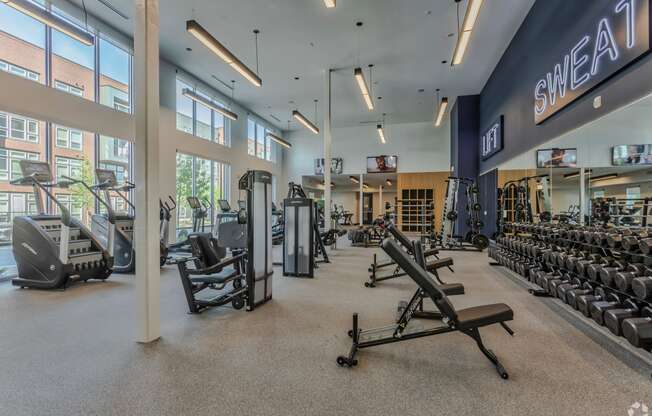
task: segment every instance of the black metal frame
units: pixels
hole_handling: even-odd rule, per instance
[[[207,308],[221,306],[231,302],[235,309],[241,309],[248,299],[248,286],[246,282],[245,264],[248,254],[243,252],[235,255],[207,268],[191,269],[187,268],[187,263],[191,261],[197,263],[198,257],[183,258],[175,261],[178,267],[189,310],[191,314],[196,314]],[[197,298],[196,295],[207,289],[222,291],[230,282],[232,285],[232,289],[209,298]],[[226,278],[222,278],[215,282],[206,281],[206,277],[222,272],[226,267],[234,265],[234,270]],[[204,276],[196,279],[192,276]]]
[[[315,222],[315,216],[314,203],[312,199],[304,198],[288,198],[284,200],[284,223],[287,224],[287,215],[293,215],[295,219],[294,236],[294,248],[295,258],[292,272],[288,270],[288,266],[285,261],[286,254],[288,249],[289,239],[284,237],[283,240],[283,276],[306,277],[310,278],[314,277],[315,259],[315,250],[317,246],[314,234],[316,228],[312,226]],[[304,273],[299,273],[299,257],[298,253],[299,237],[300,231],[309,233],[308,258],[308,272]],[[300,209],[305,209],[307,206],[309,213],[309,226],[307,230],[299,230],[298,215]],[[287,231],[287,226],[284,231]]]

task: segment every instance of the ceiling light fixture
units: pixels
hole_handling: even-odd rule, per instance
[[[335,8],[336,6],[336,0],[324,0],[324,1],[326,8]]]
[[[297,110],[293,110],[292,112],[292,116],[305,127],[309,130],[313,132],[315,134],[319,134],[319,129],[302,114]]]
[[[386,183],[388,187],[389,186],[391,187],[392,185],[392,181],[388,179],[387,181],[386,179]]]
[[[93,35],[81,29],[58,16],[50,12],[27,0],[0,0],[0,2],[5,4],[55,29],[88,46],[94,45],[94,39]]]
[[[349,176],[349,179],[354,183],[359,184],[359,179],[354,176]]]
[[[365,188],[369,188],[369,185],[367,183],[363,183],[363,187]]]
[[[385,120],[385,113],[383,113],[383,117],[382,124],[377,124],[377,131],[379,135],[381,143],[384,144],[386,143],[386,139],[384,130]]]
[[[288,142],[282,138],[272,133],[268,132],[266,136],[269,138],[273,141],[284,147],[289,149],[293,146]]]
[[[202,96],[187,88],[183,88],[182,93],[184,96],[213,110],[234,121],[238,120],[238,116],[237,114],[222,107],[214,103],[208,99]]]
[[[262,87],[262,81],[260,77],[250,69],[236,57],[224,46],[207,31],[197,22],[193,20],[186,21],[187,31],[225,62],[238,72],[246,79],[254,85],[258,87]]]
[[[473,29],[483,3],[483,0],[469,0],[461,29],[459,26],[459,19],[458,22],[458,37],[451,63],[452,66],[458,65],[462,63],[465,52],[468,46]],[[458,2],[458,9],[459,7],[459,0],[455,0]]]
[[[576,171],[578,172],[575,172],[563,175],[564,179],[570,179],[575,178],[580,176],[580,171]],[[593,172],[591,171],[593,170],[589,169],[585,171],[585,173],[590,174]]]
[[[374,111],[374,105],[362,70],[360,67],[354,68],[354,76],[357,82],[369,111]]]
[[[440,127],[448,105],[448,99],[447,97],[443,97],[440,102],[439,97],[439,89],[437,89],[437,101],[439,104],[438,109],[436,112],[435,125],[436,127]]]
[[[614,173],[610,174],[603,175],[599,176],[596,176],[590,179],[590,182],[602,181],[603,180],[613,179],[618,177],[618,175],[617,173]]]

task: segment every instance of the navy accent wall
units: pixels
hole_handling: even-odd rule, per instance
[[[493,236],[497,229],[497,198],[498,176],[498,169],[494,169],[478,177],[478,183],[480,191],[479,197],[479,201],[482,206],[481,217],[484,224],[482,231],[483,234],[489,237]]]
[[[538,126],[534,123],[533,94],[536,82],[558,62],[581,37],[583,28],[595,26],[596,18],[608,4],[614,4],[614,0],[537,0],[490,77],[481,94],[480,103],[480,131],[485,130],[500,114],[504,115],[504,150],[484,162],[479,162],[481,172],[487,171],[512,158],[647,95],[652,94],[652,55],[647,54],[634,63]],[[602,95],[602,108],[593,109],[593,98]]]
[[[479,145],[479,108],[480,96],[474,95],[472,96],[464,96],[458,97],[455,104],[451,110],[451,162],[453,169],[451,176],[474,178],[478,177]],[[464,192],[460,192],[458,196],[458,217],[456,229],[458,235],[465,235],[469,227],[466,224],[466,215],[465,208],[467,200]]]

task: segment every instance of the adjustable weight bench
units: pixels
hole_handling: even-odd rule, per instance
[[[358,328],[358,313],[353,314],[353,328],[348,332],[353,341],[348,356],[337,356],[337,364],[341,366],[352,367],[358,364],[356,357],[358,350],[375,346],[458,331],[472,338],[477,344],[482,353],[493,363],[497,371],[503,379],[508,379],[508,374],[494,353],[485,347],[480,336],[479,328],[495,324],[499,324],[511,335],[515,334],[504,322],[513,320],[513,311],[507,304],[492,304],[456,310],[440,286],[436,281],[403,250],[398,245],[395,241],[387,239],[382,243],[382,247],[387,253],[419,286],[397,323],[385,327],[363,330]],[[420,300],[423,296],[429,296],[441,312],[445,324],[426,329],[409,325]]]
[[[373,261],[368,270],[370,274],[368,282],[365,282],[365,287],[373,288],[379,282],[406,276],[406,274],[393,260],[383,263],[378,263],[376,254],[374,254]],[[433,248],[422,252],[426,258],[435,256],[435,260],[429,261],[426,265],[426,269],[432,273],[437,275],[437,269],[446,267],[452,272],[454,272],[452,268],[453,262],[452,258],[438,259],[439,250]],[[409,254],[413,254],[413,244],[411,240],[392,223],[386,229],[405,250]],[[378,276],[377,272],[382,269],[391,266],[395,266],[393,273],[383,276]]]

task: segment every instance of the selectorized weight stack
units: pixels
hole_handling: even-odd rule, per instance
[[[436,243],[439,248],[443,250],[474,250],[481,251],[488,247],[489,241],[487,237],[480,232],[484,225],[480,217],[480,212],[482,208],[478,201],[479,188],[473,179],[469,178],[449,177],[447,180],[447,189],[443,212],[442,224],[440,232],[436,239]],[[463,185],[465,188],[467,203],[465,208],[467,215],[466,223],[470,230],[463,236],[456,234],[456,229],[459,213],[458,194]]]
[[[288,198],[284,200],[284,213],[285,235],[283,239],[283,276],[314,277],[314,258],[313,245],[315,225],[314,211],[314,201],[309,198]]]
[[[247,205],[246,216],[248,241],[247,242],[247,254],[246,277],[248,288],[248,297],[247,310],[251,311],[256,307],[272,299],[273,268],[272,257],[272,175],[267,171],[252,170],[244,174],[239,180],[239,189],[247,191]]]

